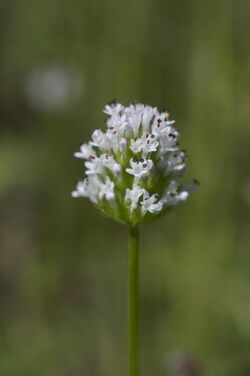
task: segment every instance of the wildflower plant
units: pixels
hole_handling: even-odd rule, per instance
[[[169,119],[169,114],[166,109],[159,111],[156,107],[135,103],[125,106],[113,100],[105,106],[104,112],[108,117],[105,131],[98,129],[93,132],[91,140],[87,143],[81,144],[80,150],[73,155],[85,161],[85,178],[77,183],[76,188],[72,193],[74,198],[86,197],[90,199],[94,205],[106,215],[120,222],[129,226],[130,241],[129,246],[129,340],[130,376],[138,376],[138,274],[139,224],[153,221],[164,214],[172,210],[179,203],[187,200],[197,184],[196,180],[183,186],[181,179],[186,169],[186,152],[180,148],[178,140],[180,135],[174,125],[175,121]]]

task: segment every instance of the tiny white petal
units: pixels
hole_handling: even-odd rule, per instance
[[[73,198],[77,198],[80,197],[79,192],[77,191],[73,191],[71,194],[71,195]]]

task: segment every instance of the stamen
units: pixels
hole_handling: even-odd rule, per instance
[[[109,102],[108,101],[107,105],[113,106],[117,104],[117,99],[115,98],[113,99]]]

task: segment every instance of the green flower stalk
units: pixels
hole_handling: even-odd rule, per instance
[[[72,193],[72,197],[88,197],[98,209],[108,216],[124,224],[128,225],[129,229],[129,363],[129,376],[139,376],[138,355],[138,274],[139,252],[139,224],[150,222],[173,209],[178,203],[187,200],[191,191],[195,189],[198,182],[194,181],[185,185],[181,185],[181,178],[186,169],[186,152],[181,149],[178,142],[179,133],[174,125],[175,121],[169,120],[169,112],[165,110],[160,111],[156,108],[138,103],[133,103],[126,107],[114,100],[105,106],[104,113],[108,115],[106,131],[98,130],[93,132],[91,141],[80,146],[80,151],[75,153],[75,157],[85,160],[86,174],[85,179],[78,182],[75,189]]]

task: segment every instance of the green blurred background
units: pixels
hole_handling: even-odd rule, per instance
[[[150,376],[250,376],[250,230],[249,226],[250,196],[249,156],[250,142],[250,48],[249,37],[250,2],[231,0],[107,0],[103,3],[99,0],[1,0],[0,11],[0,260],[0,374],[4,376],[127,376],[126,292],[127,270],[127,232],[125,228],[101,216],[87,200],[72,200],[70,194],[76,181],[82,174],[82,163],[71,156],[81,141],[88,139],[93,130],[104,126],[105,118],[102,109],[105,103],[114,97],[125,104],[136,99],[156,106],[168,108],[182,134],[181,145],[189,151],[188,177],[198,178],[203,185],[190,201],[161,221],[142,229],[141,269],[141,375]]]

